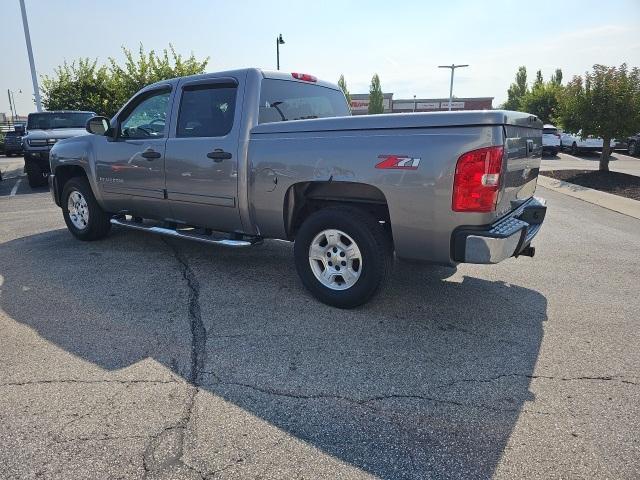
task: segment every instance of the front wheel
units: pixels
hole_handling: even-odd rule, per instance
[[[110,215],[103,210],[97,202],[89,184],[86,178],[82,177],[72,177],[64,186],[62,194],[61,203],[65,222],[70,232],[77,238],[84,241],[89,241],[101,239],[107,235],[111,226],[110,219]]]
[[[637,156],[639,152],[639,150],[637,142],[633,141],[631,142],[629,142],[628,148],[628,152],[630,156]]]
[[[574,155],[578,154],[578,148],[576,143],[574,142],[571,147],[571,154]]]
[[[324,303],[341,308],[352,308],[366,303],[379,289],[386,279],[391,269],[392,255],[389,238],[379,223],[365,211],[356,208],[344,207],[332,207],[317,211],[307,218],[300,228],[295,240],[294,251],[296,267],[303,284],[315,297]]]

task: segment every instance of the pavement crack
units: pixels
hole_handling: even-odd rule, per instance
[[[551,376],[515,373],[507,373],[485,378],[476,378],[460,379],[447,383],[438,385],[436,388],[445,388],[457,385],[463,383],[491,383],[504,378],[511,378],[518,377],[528,379],[538,379],[562,381],[611,381],[620,380],[621,383],[636,385],[638,384],[632,381],[624,379],[624,376],[618,375],[592,376],[563,377],[561,376]]]
[[[20,382],[12,382],[0,383],[0,388],[5,387],[27,386],[34,385],[63,384],[116,384],[127,385],[140,383],[141,384],[160,384],[181,383],[177,380],[121,380],[109,379],[93,380],[71,379],[45,379],[43,380],[36,380]]]
[[[189,381],[194,385],[198,386],[199,374],[203,369],[205,360],[205,350],[207,334],[201,317],[200,294],[200,284],[195,274],[190,266],[186,257],[179,249],[163,238],[164,243],[172,250],[174,256],[180,265],[182,275],[188,287],[188,313],[192,338],[191,351],[191,364],[189,377]]]
[[[184,467],[197,473],[203,478],[203,474],[185,463],[183,459],[184,454],[186,437],[188,428],[193,419],[193,411],[195,406],[196,398],[199,388],[190,385],[182,416],[178,421],[164,428],[159,432],[151,437],[143,454],[143,466],[146,478],[148,474],[165,471],[174,467]]]
[[[244,383],[224,381],[219,381],[218,384],[247,388],[268,395],[303,400],[336,400],[366,407],[370,407],[374,403],[392,399],[417,400],[441,404],[470,408],[476,408],[490,410],[500,412],[518,412],[522,410],[521,408],[510,408],[498,407],[491,405],[469,403],[435,397],[419,393],[399,394],[384,394],[360,398],[357,398],[335,394],[323,393],[310,394],[298,393],[277,389],[261,387],[254,385]],[[551,415],[547,412],[527,411],[530,413],[545,415]]]
[[[189,425],[194,422],[193,414],[199,389],[200,376],[203,371],[205,361],[207,333],[202,320],[200,301],[200,284],[186,257],[180,250],[165,239],[161,239],[170,248],[179,264],[182,275],[188,289],[188,316],[191,334],[191,358],[188,378],[190,385],[183,413],[179,421],[165,428],[150,439],[143,455],[143,466],[146,478],[149,473],[163,472],[174,467],[183,467],[197,473],[200,477],[204,478],[203,474],[183,461],[185,445]]]

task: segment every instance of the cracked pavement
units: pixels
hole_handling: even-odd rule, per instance
[[[399,262],[385,291],[363,308],[345,312],[319,304],[302,289],[294,270],[291,245],[272,241],[248,250],[227,250],[115,229],[107,240],[84,244],[71,238],[47,192],[20,188],[16,197],[7,197],[11,180],[0,185],[0,479],[221,479],[244,478],[638,478],[640,471],[640,366],[637,281],[640,262],[640,221],[541,189],[551,208],[534,258],[512,259],[498,266],[461,266],[456,270]]]

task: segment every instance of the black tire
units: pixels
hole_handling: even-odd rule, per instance
[[[61,199],[61,206],[65,222],[70,232],[78,239],[84,241],[91,241],[103,238],[109,233],[111,226],[109,214],[103,210],[97,202],[88,181],[85,177],[73,177],[64,184]],[[86,209],[88,212],[88,223],[82,228],[77,227],[72,220],[68,209],[69,197],[73,192],[79,192],[86,202]]]
[[[628,152],[630,156],[637,156],[639,152],[637,142],[633,141],[630,141],[628,145]]]
[[[294,251],[296,268],[303,284],[317,299],[326,304],[340,308],[354,308],[367,302],[383,285],[391,270],[393,258],[393,250],[389,236],[378,222],[369,214],[361,209],[349,207],[330,207],[315,212],[304,221],[295,238]],[[338,229],[353,239],[360,251],[362,259],[358,278],[352,286],[343,290],[335,290],[321,283],[312,270],[309,257],[309,250],[314,239],[322,232],[329,229]]]
[[[25,165],[25,169],[27,174],[29,186],[32,188],[40,187],[47,184],[47,179],[44,175],[44,173],[38,164],[33,162],[27,162]]]
[[[579,151],[577,147],[577,145],[574,141],[571,147],[571,153],[572,155],[576,155],[580,152]]]

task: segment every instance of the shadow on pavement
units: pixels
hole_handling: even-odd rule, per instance
[[[547,303],[540,293],[514,285],[465,276],[451,280],[452,269],[418,266],[403,262],[381,296],[361,309],[342,311],[317,303],[300,286],[293,265],[291,245],[274,241],[245,251],[215,249],[182,242],[166,241],[137,232],[114,231],[106,241],[91,243],[77,242],[63,229],[10,241],[0,246],[1,284],[0,307],[12,318],[34,329],[40,336],[68,352],[110,371],[124,368],[151,357],[188,380],[195,378],[199,387],[225,399],[303,441],[343,461],[382,478],[491,477],[526,402],[533,400],[529,385],[542,340]],[[201,328],[205,338],[192,338],[191,332]],[[62,366],[50,365],[51,372]]]

